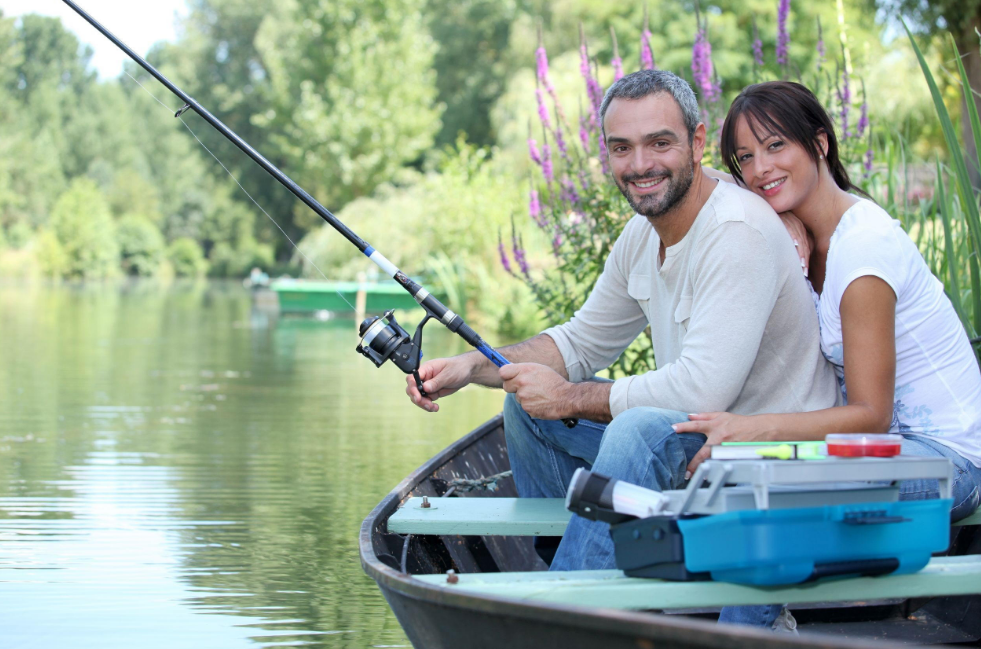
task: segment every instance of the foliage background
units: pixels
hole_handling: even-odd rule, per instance
[[[535,124],[535,50],[540,42],[548,49],[556,94],[575,123],[584,91],[579,69],[580,27],[587,40],[601,86],[612,83],[613,31],[627,72],[638,68],[645,10],[649,16],[655,65],[689,78],[698,19],[706,28],[724,106],[749,82],[776,76],[807,79],[830,95],[843,65],[866,84],[876,169],[870,180],[890,189],[913,214],[906,195],[931,198],[937,158],[950,159],[933,104],[914,55],[898,26],[899,13],[910,16],[932,68],[949,70],[950,50],[943,50],[944,16],[977,15],[977,7],[948,2],[938,11],[923,12],[899,2],[863,0],[793,2],[789,13],[790,67],[776,64],[778,0],[715,1],[657,0],[627,4],[585,0],[191,0],[176,43],[160,43],[147,58],[376,247],[412,274],[424,274],[448,295],[452,305],[501,342],[528,335],[559,315],[542,311],[528,287],[507,277],[496,258],[499,233],[520,232],[532,275],[555,267],[550,236],[533,228],[526,206],[535,169],[527,155],[528,124]],[[138,276],[202,275],[242,277],[255,265],[277,274],[320,276],[173,115],[177,101],[133,64],[121,78],[98,81],[89,65],[90,53],[55,19],[29,15],[16,20],[0,17],[0,277],[87,279]],[[196,116],[187,113],[185,122],[268,214],[329,278],[350,278],[373,268],[278,184]],[[939,72],[938,85],[956,121],[965,115],[956,76]],[[817,73],[819,21],[826,50],[823,72]],[[753,62],[753,33],[760,35],[764,68]],[[608,197],[611,209],[626,209],[614,193]]]

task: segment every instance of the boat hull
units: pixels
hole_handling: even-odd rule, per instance
[[[497,416],[443,451],[399,484],[366,518],[359,533],[362,568],[374,579],[416,649],[549,649],[643,648],[672,649],[825,648],[829,649],[898,647],[913,641],[919,644],[973,640],[963,635],[945,635],[933,626],[921,623],[919,628],[880,631],[873,625],[870,632],[881,638],[895,638],[901,642],[844,637],[840,628],[825,627],[826,635],[808,634],[801,637],[743,627],[716,624],[714,619],[656,613],[578,607],[457,592],[412,578],[412,574],[439,574],[451,566],[460,572],[523,571],[546,568],[535,552],[530,537],[456,537],[412,536],[406,549],[404,537],[386,532],[387,520],[409,496],[442,497],[450,479],[491,476],[509,469],[501,416]],[[471,492],[466,497],[516,496],[512,479],[501,481],[497,493]],[[878,602],[879,606],[850,610],[877,611],[884,617],[904,610],[895,602]],[[977,617],[965,610],[965,618]]]

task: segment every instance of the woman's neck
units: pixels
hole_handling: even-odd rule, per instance
[[[826,253],[829,247],[831,238],[845,211],[858,201],[856,197],[837,186],[826,167],[822,167],[818,184],[793,211],[813,237],[815,250],[822,253]]]

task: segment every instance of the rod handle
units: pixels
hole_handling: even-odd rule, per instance
[[[486,343],[481,343],[477,348],[481,353],[499,368],[510,363],[508,360]],[[567,428],[574,428],[579,423],[577,418],[565,418],[561,420]]]

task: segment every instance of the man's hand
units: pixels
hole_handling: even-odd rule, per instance
[[[574,416],[569,403],[569,394],[572,384],[552,369],[544,365],[533,363],[516,363],[503,366],[499,370],[500,377],[503,381],[505,391],[515,394],[517,400],[527,414],[536,419],[554,420]]]
[[[701,433],[707,435],[707,440],[705,444],[693,458],[687,467],[687,471],[693,474],[700,464],[711,456],[711,447],[725,442],[745,442],[768,441],[753,417],[736,415],[722,412],[705,413],[689,415],[690,421],[676,424],[672,426],[676,433]]]
[[[436,359],[423,363],[419,370],[426,396],[422,396],[417,388],[414,376],[410,374],[406,376],[407,387],[405,392],[417,406],[430,412],[437,412],[439,408],[435,401],[440,398],[451,395],[471,382],[472,373],[474,368],[473,360],[468,353],[460,356],[450,358]]]

